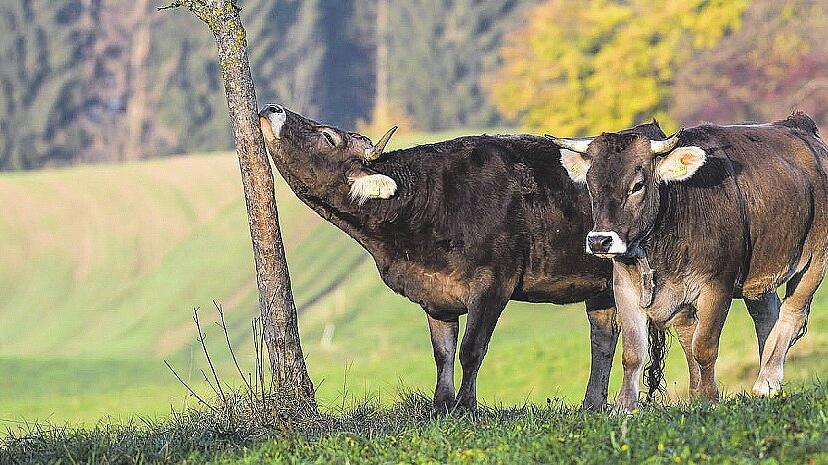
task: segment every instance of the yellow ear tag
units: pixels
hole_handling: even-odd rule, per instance
[[[579,170],[577,166],[572,166],[571,169],[571,173],[573,176],[577,176],[579,174]]]
[[[376,198],[380,197],[381,193],[381,189],[379,185],[374,185],[374,190],[372,193],[374,198]]]
[[[683,176],[687,174],[687,166],[682,163],[677,166],[673,168],[672,172],[675,176],[679,177]]]

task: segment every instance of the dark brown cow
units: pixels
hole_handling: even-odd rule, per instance
[[[608,379],[618,333],[610,288],[611,264],[586,254],[581,246],[592,223],[587,189],[571,183],[559,160],[561,151],[546,138],[527,135],[466,137],[382,154],[388,136],[375,145],[364,136],[323,125],[273,104],[260,111],[262,129],[273,161],[298,197],[322,216],[359,242],[373,256],[382,279],[391,289],[423,307],[428,318],[437,371],[434,405],[444,411],[458,406],[473,408],[476,402],[476,378],[496,323],[508,300],[562,303],[586,301],[591,330],[592,365],[584,405],[590,408],[602,408],[606,404]],[[464,374],[456,400],[454,388],[454,364],[460,315],[469,314],[459,356]],[[666,137],[656,123],[635,127],[629,131],[655,140]],[[772,318],[772,307],[753,306],[753,313]]]
[[[613,260],[615,296],[622,327],[624,379],[618,402],[623,408],[634,408],[638,399],[638,385],[647,351],[647,323],[649,318],[661,328],[675,325],[690,364],[692,392],[715,400],[719,396],[714,373],[720,334],[734,293],[752,299],[763,298],[787,283],[779,318],[771,330],[761,358],[761,368],[753,390],[757,395],[767,395],[781,390],[784,358],[789,348],[804,331],[812,298],[825,273],[828,238],[828,182],[825,171],[828,149],[818,135],[814,122],[804,114],[795,114],[782,121],[755,125],[719,126],[705,125],[682,131],[662,142],[641,135],[606,133],[590,141],[555,140],[561,146],[578,152],[562,159],[573,180],[587,185],[592,197],[594,228],[587,238],[587,251]]]

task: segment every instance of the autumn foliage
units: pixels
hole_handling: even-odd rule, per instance
[[[529,11],[525,28],[516,31],[508,38],[502,52],[503,66],[490,83],[493,99],[501,112],[533,130],[546,130],[569,136],[619,129],[656,117],[669,128],[676,125],[668,112],[673,84],[680,69],[690,61],[696,53],[716,47],[724,37],[741,26],[743,14],[750,3],[746,0],[632,0],[625,2],[606,0],[548,0]]]

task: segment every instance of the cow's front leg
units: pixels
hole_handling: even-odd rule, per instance
[[[621,332],[622,344],[622,365],[624,370],[622,384],[617,400],[617,406],[624,410],[631,411],[637,407],[639,398],[639,386],[648,352],[648,331],[647,315],[638,307],[622,310],[619,304],[619,316],[622,328]]]
[[[702,291],[696,303],[697,315],[697,323],[692,345],[694,358],[699,368],[699,383],[696,391],[698,396],[714,401],[718,400],[719,393],[715,377],[715,364],[718,356],[719,344],[722,329],[727,316],[732,298],[732,292],[724,286],[712,285]]]
[[[588,317],[590,325],[591,361],[590,374],[583,403],[583,408],[589,410],[603,410],[607,404],[609,379],[620,328],[617,321],[617,315],[614,299],[610,291],[594,298],[587,300],[586,304]]]
[[[639,294],[630,276],[619,264],[615,264],[614,269],[613,286],[618,315],[621,327],[623,379],[621,388],[616,402],[619,409],[629,411],[637,407],[639,398],[640,382],[648,352],[648,319],[646,314],[639,305]]]
[[[459,323],[457,316],[434,318],[428,311],[426,313],[428,320],[436,368],[436,385],[434,397],[434,408],[437,413],[448,413],[453,409],[455,401],[454,380],[454,362],[458,337]]]
[[[476,384],[477,376],[488,347],[494,329],[503,309],[508,301],[508,297],[482,295],[477,298],[473,298],[468,310],[467,324],[460,348],[460,361],[463,372],[462,380],[457,399],[457,404],[459,408],[474,410],[477,404],[476,391]]]

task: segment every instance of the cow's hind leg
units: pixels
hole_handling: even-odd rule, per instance
[[[825,275],[825,263],[822,257],[818,260],[812,259],[811,263],[787,284],[785,298],[782,304],[778,320],[769,334],[763,353],[761,369],[753,389],[754,394],[763,396],[772,395],[780,391],[782,386],[785,358],[789,349],[806,326],[808,313],[813,296]]]
[[[478,373],[485,355],[493,332],[497,322],[509,298],[486,292],[472,298],[469,304],[467,322],[460,349],[460,361],[463,372],[461,384],[457,398],[457,407],[472,410],[476,409],[477,402],[476,393],[476,382]]]
[[[607,404],[609,379],[618,338],[620,331],[620,327],[618,323],[614,299],[610,290],[586,301],[587,314],[590,325],[591,355],[591,365],[590,374],[583,403],[583,408],[589,410],[603,410]]]
[[[454,364],[459,326],[458,316],[452,316],[436,318],[426,311],[429,325],[436,368],[436,385],[434,397],[434,408],[439,413],[449,413],[454,406],[455,401],[454,380]]]
[[[744,299],[748,311],[754,323],[758,343],[760,360],[764,351],[765,344],[768,337],[779,316],[781,302],[778,296],[775,292],[769,292],[756,300]]]

